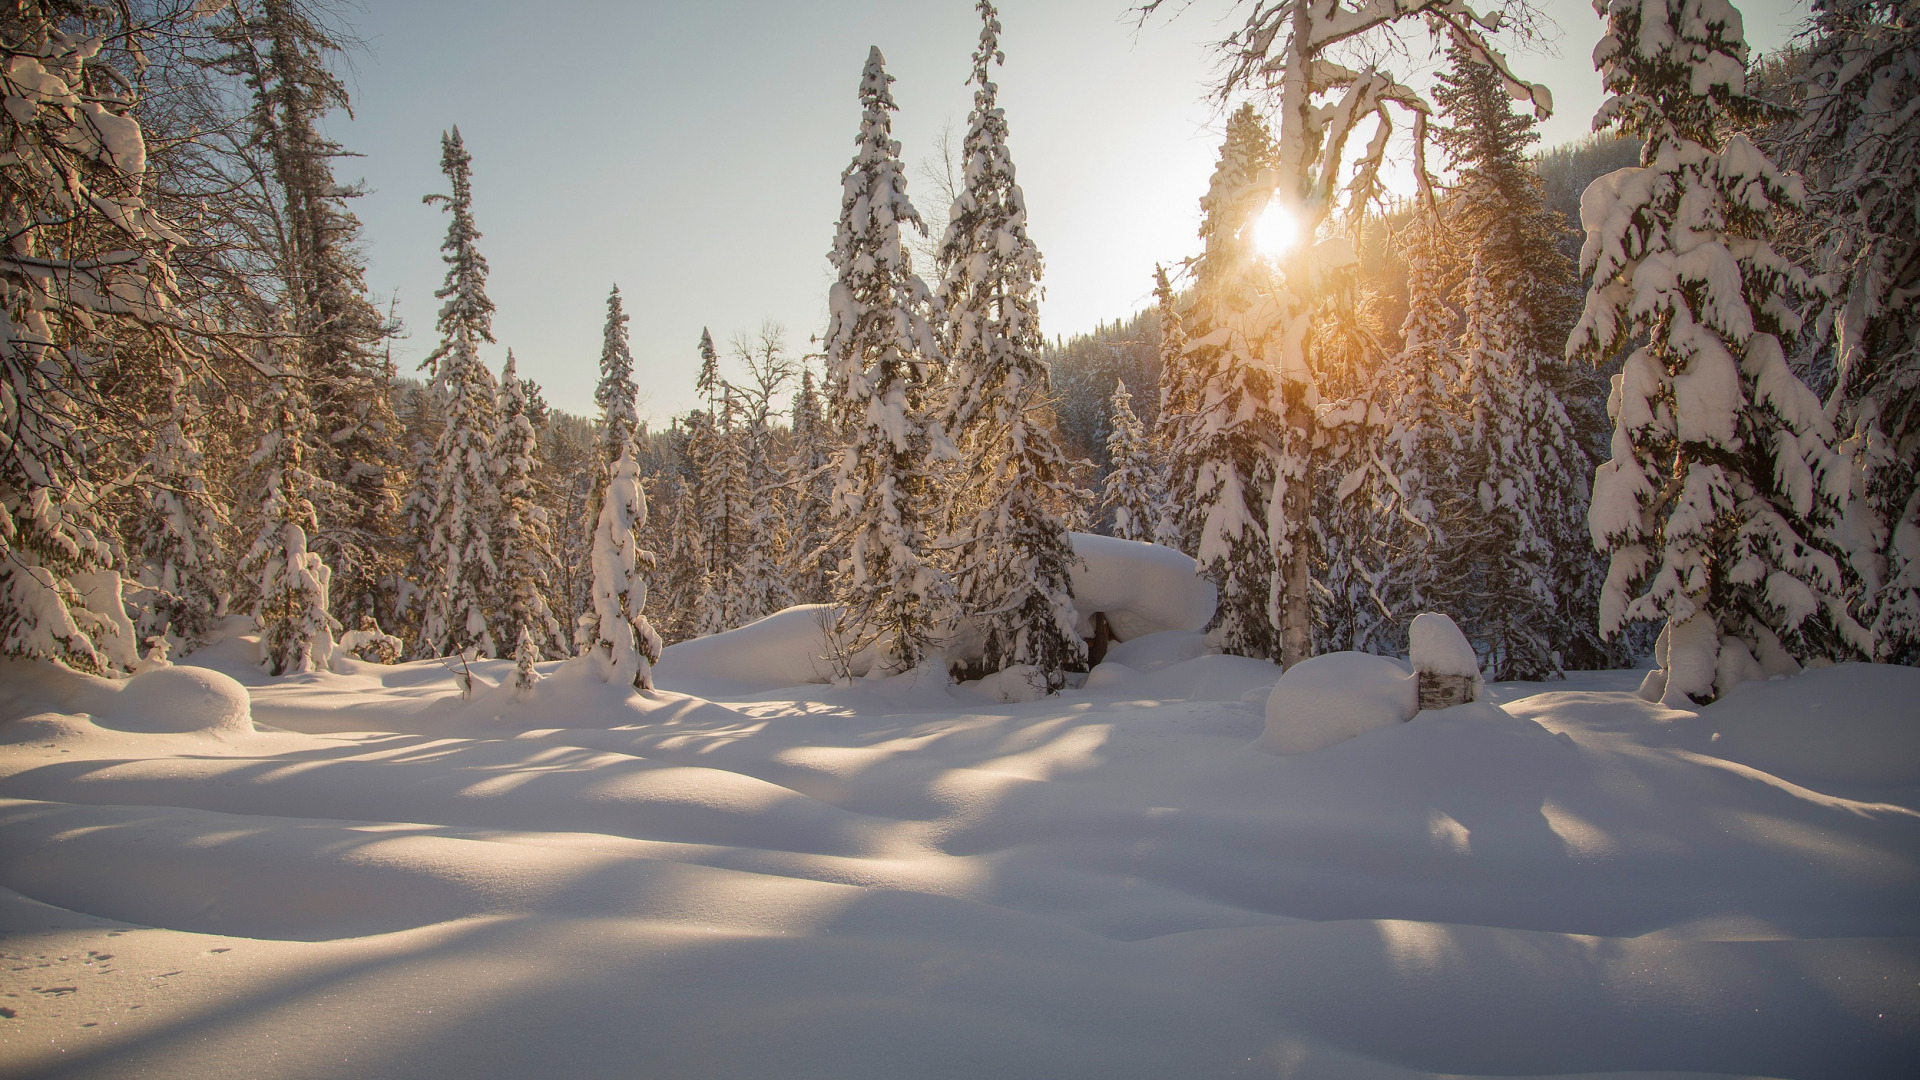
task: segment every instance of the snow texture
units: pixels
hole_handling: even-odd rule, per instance
[[[1409,651],[1411,663],[1416,670],[1441,674],[1477,678],[1481,675],[1476,655],[1470,643],[1448,615],[1436,613],[1423,613],[1414,618],[1409,627]]]
[[[246,684],[257,729],[241,731],[234,679],[181,667],[116,684],[18,660],[0,671],[0,900],[9,1072],[180,1078],[759,1075],[793,1077],[1248,1076],[1249,1058],[1278,1075],[1401,1080],[1468,1075],[1906,1076],[1920,1038],[1920,865],[1914,772],[1865,768],[1911,750],[1913,671],[1856,665],[1744,685],[1698,715],[1642,703],[1615,672],[1496,687],[1503,707],[1477,703],[1382,726],[1313,755],[1274,754],[1262,745],[1265,661],[1217,655],[1175,660],[1102,688],[1012,704],[911,677],[703,700],[664,688],[648,696],[561,663],[517,702],[511,661],[478,661],[470,700],[434,661],[269,680],[236,639],[194,654]],[[1816,709],[1780,749],[1849,779],[1761,772],[1758,736],[1786,738],[1792,713]],[[1337,655],[1309,663],[1365,665],[1376,687],[1408,676],[1391,660]],[[1138,643],[1168,659],[1178,634]],[[1359,694],[1333,689],[1329,707],[1352,709]]]

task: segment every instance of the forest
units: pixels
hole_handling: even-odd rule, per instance
[[[1040,270],[992,73],[1003,59],[998,12],[982,2],[968,125],[931,230],[908,195],[887,70],[876,46],[858,80],[859,143],[844,176],[827,326],[740,333],[698,340],[700,409],[642,424],[623,295],[607,296],[597,417],[552,409],[507,350],[496,377],[487,260],[471,194],[486,175],[450,124],[441,144],[446,273],[433,349],[419,371],[397,371],[389,345],[399,328],[366,284],[355,196],[323,121],[352,104],[339,70],[351,47],[328,0],[19,0],[5,18],[5,336],[0,418],[0,651],[120,674],[240,632],[255,633],[269,674],[325,670],[332,659],[513,658],[530,687],[538,663],[581,654],[643,689],[664,645],[739,627],[796,604],[833,604],[835,649],[883,648],[888,672],[938,666],[963,679],[1018,667],[1052,690],[1089,665],[1072,623],[1070,533],[1090,530],[1185,551],[1220,594],[1210,638],[1222,652],[1290,664],[1330,651],[1401,653],[1414,614],[1449,612],[1493,679],[1544,679],[1656,657],[1655,697],[1705,703],[1742,680],[1839,660],[1920,660],[1920,344],[1913,4],[1883,0],[1822,0],[1799,46],[1753,58],[1731,5],[1705,0],[1684,25],[1615,6],[1598,65],[1610,95],[1590,140],[1542,150],[1534,126],[1552,97],[1512,74],[1497,45],[1514,27],[1456,2],[1357,7],[1351,21],[1282,32],[1281,5],[1261,6],[1221,44],[1224,139],[1202,208],[1201,255],[1155,269],[1158,303],[1088,335],[1048,342],[1038,322]],[[1446,57],[1429,98],[1344,52],[1401,18],[1423,22]],[[1396,122],[1412,130],[1416,191],[1391,193],[1382,164]]]

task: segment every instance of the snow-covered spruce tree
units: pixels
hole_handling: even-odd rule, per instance
[[[264,355],[259,363],[265,377],[265,392],[259,411],[266,425],[251,461],[254,476],[243,535],[249,544],[238,565],[239,592],[247,599],[260,636],[260,665],[272,676],[324,671],[332,658],[339,623],[329,614],[330,569],[309,544],[316,521],[313,492],[327,483],[307,469],[308,444],[314,422],[297,356],[290,351],[278,357]]]
[[[1381,338],[1378,295],[1348,274],[1326,281],[1313,319],[1311,345],[1320,373],[1317,383],[1325,398],[1315,410],[1315,440],[1308,478],[1311,493],[1312,625],[1314,651],[1399,652],[1404,625],[1385,608],[1381,590],[1384,573],[1375,556],[1382,545],[1395,477],[1383,470],[1380,451],[1390,428],[1376,401],[1387,386],[1388,359]]]
[[[1464,445],[1457,409],[1461,376],[1455,349],[1460,315],[1448,302],[1448,280],[1454,260],[1433,194],[1423,191],[1399,243],[1408,267],[1408,310],[1401,327],[1401,349],[1385,365],[1378,402],[1387,418],[1379,451],[1383,469],[1394,479],[1380,509],[1380,543],[1373,560],[1379,568],[1381,601],[1396,618],[1404,620],[1424,611],[1461,611],[1459,584],[1440,572],[1440,561],[1454,547],[1441,506],[1457,507]]]
[[[655,562],[653,554],[640,546],[638,537],[647,520],[647,506],[636,459],[637,391],[633,378],[626,316],[617,285],[610,294],[596,401],[602,411],[598,479],[592,504],[593,535],[591,605],[579,620],[576,641],[584,655],[593,658],[604,681],[628,684],[643,690],[652,689],[652,665],[658,661],[663,642],[644,614],[649,578]]]
[[[830,599],[836,559],[832,552],[831,514],[833,481],[830,448],[833,441],[810,365],[802,369],[800,387],[793,400],[791,419],[791,451],[786,469],[786,483],[792,492],[790,519],[792,540],[788,547],[787,577],[796,603],[824,603]]]
[[[920,226],[920,219],[908,198],[898,144],[890,136],[890,114],[895,108],[881,52],[874,46],[865,64],[859,90],[863,112],[855,157],[842,175],[843,201],[830,260],[838,276],[829,294],[830,321],[825,344],[830,383],[830,420],[845,437],[834,492],[835,529],[845,554],[834,586],[839,609],[836,637],[854,650],[879,640],[889,648],[881,669],[906,673],[935,658],[952,621],[952,583],[934,560],[933,548],[940,515],[932,458],[951,447],[942,428],[929,412],[930,398],[940,376],[942,357],[929,316],[930,292],[914,271],[900,235],[901,225]]]
[[[1194,487],[1199,445],[1198,408],[1200,392],[1187,359],[1187,343],[1183,318],[1175,305],[1175,295],[1163,266],[1155,265],[1155,294],[1159,319],[1160,396],[1154,435],[1154,456],[1164,469],[1165,498],[1154,526],[1153,542],[1191,554],[1197,549]]]
[[[195,419],[189,408],[191,398],[183,394],[185,373],[177,373],[169,416],[160,422],[136,495],[136,505],[128,530],[128,556],[132,573],[145,592],[136,625],[140,642],[165,635],[175,656],[206,644],[226,607],[225,556],[221,543],[223,523],[205,478],[205,458],[190,429]]]
[[[489,267],[475,246],[480,235],[472,216],[471,161],[456,127],[443,136],[442,170],[451,182],[451,195],[428,195],[424,201],[443,204],[451,215],[442,257],[448,268],[445,282],[435,295],[444,301],[437,323],[442,340],[422,365],[433,371],[432,384],[445,411],[435,454],[436,481],[428,527],[428,577],[420,651],[429,656],[455,655],[476,648],[483,657],[497,657],[506,646],[496,632],[502,616],[494,607],[498,569],[494,562],[498,499],[492,459],[492,437],[499,424],[496,381],[479,354],[480,344],[492,342],[491,321],[494,308],[484,289]]]
[[[361,190],[335,180],[331,161],[347,152],[320,132],[326,114],[350,105],[345,85],[327,66],[344,49],[340,38],[325,27],[327,11],[307,0],[246,0],[222,6],[212,32],[222,51],[212,60],[216,69],[239,76],[252,96],[247,122],[269,174],[258,178],[272,204],[273,233],[263,240],[281,305],[291,314],[293,342],[305,371],[316,424],[325,437],[314,442],[308,467],[328,483],[314,493],[319,528],[310,541],[334,571],[332,596],[337,616],[352,625],[365,613],[395,622],[395,577],[404,561],[406,543],[397,523],[402,430],[390,404],[392,376],[376,345],[389,329],[369,298],[359,248],[360,223],[346,206]]]
[[[1572,323],[1577,272],[1559,247],[1565,225],[1544,202],[1543,187],[1524,153],[1537,138],[1532,117],[1515,113],[1501,76],[1456,42],[1434,95],[1448,121],[1435,135],[1457,175],[1446,223],[1468,271],[1459,296],[1464,318],[1457,352],[1464,373],[1465,445],[1461,462],[1464,503],[1451,506],[1450,543],[1435,554],[1444,579],[1467,589],[1454,613],[1475,645],[1488,678],[1537,680],[1559,676],[1571,655],[1594,661],[1600,652],[1594,624],[1601,575],[1584,524],[1591,464],[1555,389],[1566,327]]]
[[[1220,44],[1226,58],[1215,95],[1224,102],[1248,93],[1263,94],[1274,106],[1269,172],[1245,183],[1246,222],[1270,199],[1293,217],[1300,237],[1319,238],[1344,195],[1346,218],[1352,223],[1378,192],[1395,106],[1414,117],[1415,174],[1425,180],[1425,101],[1375,64],[1356,70],[1336,61],[1333,53],[1388,46],[1401,24],[1418,19],[1432,32],[1461,42],[1498,71],[1515,98],[1532,100],[1539,112],[1550,108],[1547,90],[1514,78],[1482,32],[1502,26],[1502,18],[1478,16],[1463,0],[1249,0],[1247,20]],[[1279,410],[1287,421],[1281,432],[1310,431],[1318,392],[1308,329],[1324,275],[1352,265],[1355,245],[1346,237],[1332,237],[1318,244],[1295,246],[1261,288],[1258,322],[1242,328],[1258,330],[1263,366],[1277,375]],[[1306,440],[1290,435],[1286,443],[1274,442],[1273,528],[1266,537],[1278,582],[1269,605],[1271,626],[1242,645],[1291,663],[1305,655],[1310,645],[1308,519]],[[1212,565],[1225,557],[1229,530],[1236,544],[1246,545],[1245,508],[1201,538],[1201,561]],[[1240,612],[1228,617],[1250,627],[1254,613],[1243,582],[1235,582],[1235,595],[1221,598]],[[1375,128],[1363,149],[1351,154],[1348,145],[1370,120]],[[1235,303],[1243,323],[1257,306],[1245,299]],[[1193,349],[1218,349],[1205,336],[1195,333]],[[1160,0],[1140,4],[1143,17],[1159,9]]]
[[[137,658],[133,626],[125,613],[108,533],[96,509],[102,490],[88,469],[99,380],[116,348],[144,337],[177,359],[181,350],[169,335],[175,282],[167,260],[178,237],[148,206],[142,195],[147,149],[135,112],[134,84],[99,57],[105,38],[133,43],[140,30],[124,8],[55,0],[23,0],[0,21],[0,91],[9,106],[0,112],[0,230],[8,240],[0,252],[0,655],[51,659],[82,671],[104,673],[128,668]]]
[[[1202,199],[1204,250],[1197,263],[1193,304],[1183,315],[1188,342],[1182,362],[1197,386],[1188,442],[1181,449],[1191,468],[1192,496],[1188,512],[1196,522],[1199,569],[1220,591],[1212,629],[1224,651],[1235,655],[1296,661],[1308,654],[1308,611],[1279,610],[1285,567],[1306,573],[1307,514],[1301,497],[1288,514],[1288,494],[1304,495],[1312,409],[1319,397],[1310,382],[1269,366],[1267,345],[1283,333],[1287,310],[1275,301],[1270,270],[1254,253],[1251,226],[1268,201],[1274,147],[1264,123],[1249,104],[1233,113],[1208,192]],[[1287,619],[1294,647],[1283,646],[1281,621]]]
[[[1131,397],[1123,381],[1118,381],[1111,401],[1113,410],[1112,431],[1107,444],[1112,467],[1103,484],[1101,512],[1111,516],[1111,535],[1124,539],[1152,542],[1157,524],[1164,512],[1165,496],[1160,473],[1153,465],[1142,425],[1131,409]]]
[[[1920,663],[1920,215],[1920,113],[1920,0],[1817,0],[1799,88],[1803,106],[1799,121],[1786,127],[1777,149],[1783,165],[1799,170],[1808,183],[1804,230],[1815,240],[1814,261],[1834,284],[1818,309],[1816,338],[1833,351],[1835,380],[1826,408],[1846,442],[1853,464],[1853,496],[1843,534],[1862,581],[1856,611],[1873,632],[1873,657],[1906,664]]]
[[[1793,669],[1808,659],[1849,655],[1868,641],[1846,610],[1842,565],[1822,538],[1833,528],[1848,487],[1848,471],[1817,398],[1786,366],[1780,338],[1800,328],[1790,302],[1809,291],[1805,276],[1779,256],[1768,241],[1772,210],[1800,200],[1799,178],[1780,172],[1744,135],[1721,139],[1723,122],[1751,120],[1767,106],[1744,93],[1746,48],[1739,13],[1722,0],[1598,4],[1608,28],[1594,54],[1610,97],[1595,122],[1645,139],[1642,167],[1622,169],[1594,182],[1582,197],[1582,269],[1592,276],[1584,311],[1566,347],[1569,358],[1601,361],[1636,334],[1648,335],[1616,378],[1609,405],[1616,424],[1611,459],[1597,469],[1589,521],[1596,543],[1612,557],[1601,605],[1601,631],[1611,636],[1628,620],[1664,620],[1654,671],[1644,692],[1680,708],[1712,699],[1746,677]]]
[[[495,530],[498,595],[491,606],[499,613],[500,641],[515,641],[517,653],[531,647],[534,661],[566,653],[566,643],[548,600],[554,563],[547,512],[537,500],[533,476],[537,466],[537,436],[528,411],[534,389],[517,375],[514,355],[509,349],[501,382],[498,430],[492,438],[491,456],[498,502]]]
[[[963,474],[956,504],[954,574],[962,613],[977,621],[984,638],[983,666],[987,672],[1031,664],[1052,691],[1064,684],[1064,669],[1082,663],[1086,646],[1077,633],[1070,570],[1076,560],[1065,523],[1052,506],[1073,501],[1071,467],[1042,414],[1049,392],[1037,311],[1041,256],[1026,230],[1026,211],[1007,143],[1007,124],[989,68],[1004,59],[998,47],[1000,25],[992,3],[978,0],[983,25],[973,65],[974,102],[962,148],[964,175],[938,254],[951,394],[947,424],[960,449]]]

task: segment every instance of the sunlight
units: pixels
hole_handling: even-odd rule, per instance
[[[1277,201],[1272,201],[1255,222],[1253,228],[1254,245],[1259,254],[1268,259],[1277,259],[1283,257],[1299,240],[1299,227],[1294,215]]]

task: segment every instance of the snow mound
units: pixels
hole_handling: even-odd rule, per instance
[[[1105,656],[1105,663],[1122,665],[1137,672],[1148,672],[1158,668],[1207,655],[1212,651],[1205,634],[1199,631],[1178,631],[1169,630],[1155,633],[1117,643],[1110,647]]]
[[[1920,784],[1920,670],[1902,666],[1849,663],[1809,670],[1793,677],[1742,683],[1707,707],[1693,721],[1702,751],[1794,781],[1892,785]]]
[[[1016,664],[978,680],[961,684],[963,688],[998,702],[1011,704],[1035,701],[1046,697],[1048,692],[1045,675],[1034,665]]]
[[[1140,672],[1136,669],[1110,660],[1094,667],[1088,675],[1083,685],[1083,689],[1093,690],[1113,686],[1127,681],[1138,676]]]
[[[1078,631],[1083,637],[1093,637],[1092,614],[1104,611],[1114,633],[1124,642],[1162,631],[1199,631],[1212,619],[1217,597],[1215,586],[1197,576],[1197,564],[1186,554],[1158,545],[1084,533],[1072,533],[1071,542],[1083,564],[1075,567],[1071,577],[1079,620]]]
[[[833,674],[827,630],[837,611],[833,605],[815,604],[791,607],[729,631],[677,643],[664,649],[658,667],[662,676],[678,680],[714,680],[768,689],[829,682]],[[873,659],[870,655],[854,667],[852,674],[863,675]]]
[[[1267,699],[1265,732],[1258,744],[1279,754],[1301,754],[1323,749],[1374,729],[1406,722],[1418,712],[1416,678],[1397,660],[1359,652],[1337,652],[1309,658],[1284,671]]]
[[[93,719],[97,725],[123,731],[147,733],[177,733],[203,731],[244,734],[253,732],[248,691],[237,680],[211,669],[189,666],[171,666],[139,673],[124,683],[111,706],[97,709]]]

